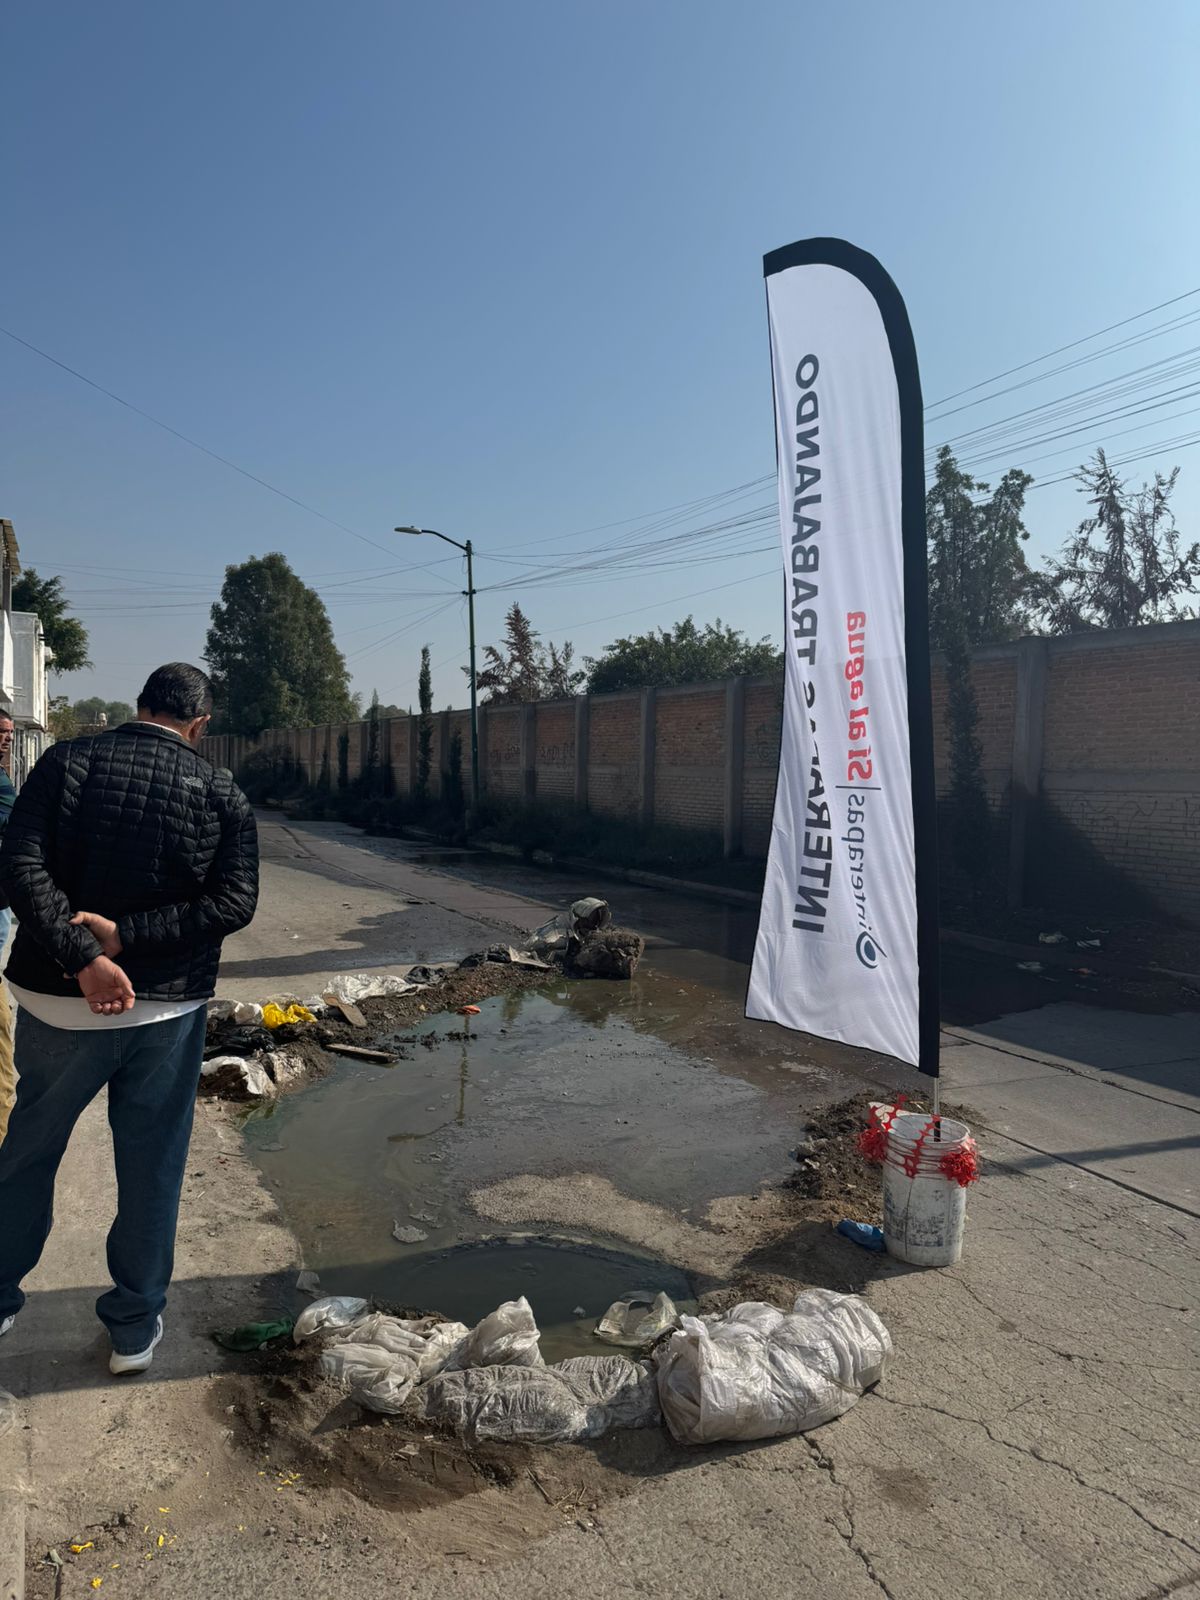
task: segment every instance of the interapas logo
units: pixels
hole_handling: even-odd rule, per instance
[[[844,673],[849,686],[850,703],[846,751],[847,827],[842,839],[859,928],[855,948],[858,961],[869,970],[875,970],[888,953],[879,943],[870,915],[870,885],[874,863],[870,845],[871,797],[883,791],[873,754],[872,721],[867,688],[867,645],[868,617],[865,611],[853,611],[846,615],[847,650]]]

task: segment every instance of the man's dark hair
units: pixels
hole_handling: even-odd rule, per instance
[[[210,713],[213,705],[212,685],[206,674],[190,664],[177,662],[161,666],[151,674],[138,697],[137,706],[139,711],[168,716],[177,721],[187,722]]]

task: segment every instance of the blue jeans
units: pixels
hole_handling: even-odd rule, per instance
[[[0,1320],[20,1310],[25,1299],[19,1284],[37,1264],[52,1226],[55,1177],[78,1117],[106,1085],[118,1188],[118,1212],[107,1238],[107,1261],[114,1287],[99,1298],[96,1308],[119,1354],[137,1353],[151,1344],[173,1270],[176,1225],[205,1038],[206,1006],[174,1020],[129,1028],[72,1031],[50,1027],[21,1010],[16,1029],[17,1101],[0,1154]]]

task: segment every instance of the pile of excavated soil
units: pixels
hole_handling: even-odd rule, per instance
[[[536,1446],[465,1439],[444,1426],[398,1416],[384,1417],[360,1410],[337,1385],[319,1374],[315,1352],[282,1347],[243,1358],[247,1371],[226,1373],[214,1386],[211,1405],[231,1434],[234,1448],[248,1455],[271,1481],[305,1487],[309,1494],[346,1494],[384,1514],[422,1513],[406,1519],[405,1532],[431,1556],[461,1555],[489,1563],[513,1555],[533,1541],[574,1522],[588,1527],[602,1504],[636,1490],[641,1482],[694,1459],[695,1452],[674,1443],[664,1428],[624,1432],[582,1445]]]
[[[288,1070],[278,1076],[280,1089],[289,1089],[319,1079],[330,1070],[329,1046],[339,1043],[386,1049],[399,1059],[407,1059],[416,1043],[432,1047],[439,1037],[433,1033],[416,1038],[395,1038],[397,1031],[502,994],[520,993],[546,986],[547,981],[563,981],[561,973],[528,968],[506,963],[486,962],[476,967],[457,969],[437,983],[403,996],[367,998],[358,1005],[368,1025],[356,1028],[332,1007],[314,1023],[287,1024],[272,1030],[259,1026],[240,1026],[229,1020],[209,1019],[205,1055],[255,1056],[270,1066],[271,1055],[287,1053]],[[245,1100],[244,1087],[235,1074],[202,1078],[199,1093],[206,1098]],[[456,1038],[457,1029],[442,1036]]]

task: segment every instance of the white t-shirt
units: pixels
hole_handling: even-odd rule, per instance
[[[80,998],[47,995],[27,990],[9,981],[8,986],[19,1007],[46,1025],[65,1030],[94,1030],[143,1026],[176,1019],[206,1005],[205,999],[170,1002],[138,999],[131,1010],[116,1014],[95,1014],[81,993]]]

